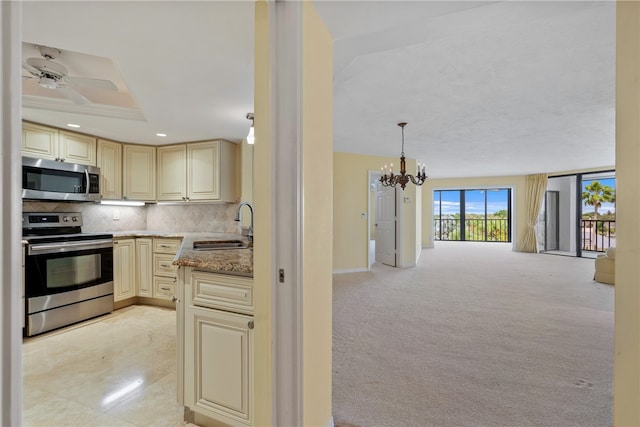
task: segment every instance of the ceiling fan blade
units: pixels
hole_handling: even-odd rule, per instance
[[[31,74],[38,77],[42,76],[42,72],[36,68],[29,64],[25,63],[23,63],[23,68]]]
[[[117,91],[117,86],[113,82],[109,80],[89,78],[85,77],[77,77],[67,77],[68,82],[73,85],[78,85],[89,86],[94,88],[106,90]]]
[[[79,105],[83,105],[91,103],[89,100],[73,88],[66,86],[59,86],[57,89],[66,97],[71,100],[74,104]]]

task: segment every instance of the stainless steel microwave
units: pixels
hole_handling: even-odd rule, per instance
[[[99,185],[100,179],[100,169],[93,166],[26,157],[22,157],[22,198],[33,200],[82,201],[99,201],[101,198]]]

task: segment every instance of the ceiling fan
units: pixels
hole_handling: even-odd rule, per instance
[[[49,89],[56,90],[76,104],[80,105],[91,103],[79,90],[84,86],[105,90],[116,91],[117,87],[113,82],[109,80],[81,77],[69,76],[66,68],[53,60],[63,52],[59,49],[45,46],[36,46],[43,58],[34,57],[28,58],[23,64],[23,69],[27,71],[30,75],[23,75],[23,78],[37,80],[38,84],[43,87]]]

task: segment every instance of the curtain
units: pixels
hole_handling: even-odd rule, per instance
[[[528,252],[537,253],[537,240],[535,227],[537,223],[539,214],[546,190],[548,178],[548,174],[537,174],[526,176],[526,191],[525,198],[527,221],[527,228],[520,245],[517,251],[524,252]]]

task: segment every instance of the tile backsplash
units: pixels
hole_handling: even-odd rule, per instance
[[[240,232],[239,223],[234,220],[239,204],[156,205],[152,204],[140,207],[101,205],[96,203],[54,202],[47,202],[25,201],[23,205],[23,212],[81,212],[83,217],[82,232],[102,232],[144,230],[175,232],[213,232],[236,233]],[[115,220],[114,215],[120,218]]]
[[[234,221],[239,204],[197,204],[176,205],[149,205],[147,208],[147,230],[158,230],[176,232],[209,232],[240,233],[239,223]]]

